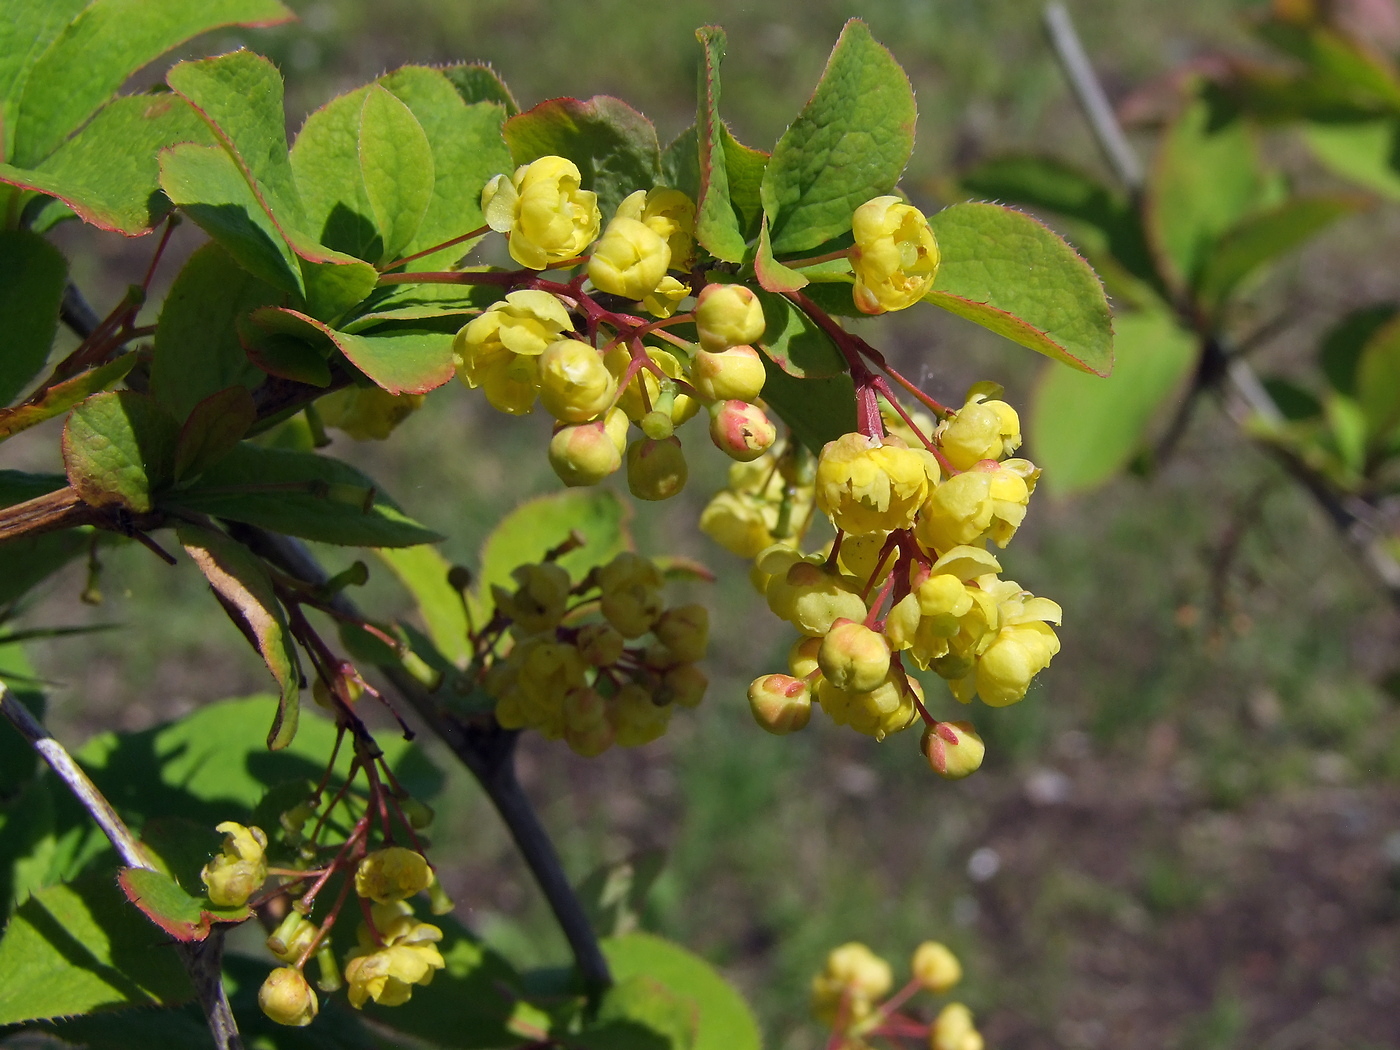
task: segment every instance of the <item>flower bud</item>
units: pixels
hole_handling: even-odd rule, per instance
[[[872,1012],[875,1002],[887,994],[892,986],[892,973],[889,964],[858,942],[851,942],[832,950],[828,955],[824,970],[813,979],[812,1002],[814,1013],[827,1024],[834,1025],[843,1014],[847,1026],[857,1024]]]
[[[667,610],[653,626],[653,632],[658,640],[670,650],[679,662],[690,663],[703,659],[707,647],[709,631],[709,612],[702,604],[689,604]]]
[[[639,422],[639,426],[647,438],[659,441],[663,441],[672,437],[675,430],[675,422],[670,411],[654,410],[645,414]]]
[[[698,297],[695,313],[697,330],[702,349],[714,352],[755,342],[764,335],[766,324],[761,303],[755,293],[744,285],[728,284],[711,284],[702,289]]]
[[[520,565],[511,574],[517,585],[515,592],[509,592],[499,585],[493,585],[491,590],[497,613],[509,619],[517,630],[516,637],[522,637],[552,630],[562,621],[566,610],[571,584],[569,573],[555,562]]]
[[[374,900],[377,904],[387,904],[404,900],[427,888],[435,880],[432,871],[422,854],[402,847],[389,847],[367,854],[356,868],[355,887],[357,895]]]
[[[429,827],[435,818],[435,811],[426,804],[414,798],[405,798],[400,801],[399,807],[412,828],[419,830]]]
[[[949,1003],[939,1014],[930,1029],[929,1042],[930,1050],[982,1050],[983,1039],[974,1026],[971,1011],[962,1003]]]
[[[603,422],[594,422],[560,426],[555,432],[548,446],[548,456],[551,467],[564,484],[572,487],[595,485],[619,469],[622,463],[621,453]]]
[[[267,862],[265,852],[267,839],[261,828],[223,821],[215,829],[226,834],[221,854],[213,858],[201,871],[201,878],[206,888],[206,895],[213,904],[222,907],[242,907],[267,878]]]
[[[739,557],[752,558],[773,543],[772,527],[776,525],[777,515],[776,510],[748,496],[728,491],[721,491],[704,507],[699,520],[700,530],[723,547]]]
[[[658,699],[665,703],[672,703],[683,707],[692,708],[699,705],[708,687],[708,678],[694,663],[683,663],[666,671],[662,678],[661,686],[658,692]]]
[[[882,635],[861,624],[844,619],[835,621],[831,629],[822,640],[818,654],[818,662],[824,676],[837,688],[853,692],[865,692],[876,688],[885,678],[890,669],[891,657],[889,646]]]
[[[679,493],[686,483],[688,470],[679,440],[673,437],[664,441],[657,441],[647,438],[635,441],[628,447],[626,456],[628,487],[633,496],[641,500],[656,501],[667,499]]]
[[[939,251],[928,221],[920,211],[892,196],[881,196],[867,202],[856,209],[852,217],[852,230],[855,242],[851,257],[855,280],[853,299],[858,309],[868,314],[904,309],[921,300],[933,285],[939,263]]]
[[[944,722],[926,727],[921,742],[921,748],[932,769],[941,777],[950,780],[962,779],[976,771],[982,763],[985,752],[985,744],[970,722]]]
[[[797,678],[806,679],[819,670],[818,654],[824,640],[819,637],[802,637],[789,649],[788,664],[790,673]]]
[[[624,638],[637,638],[648,632],[663,612],[662,575],[651,560],[630,552],[623,552],[598,570],[601,613]]]
[[[708,400],[717,401],[735,400],[753,402],[759,397],[766,380],[766,372],[761,356],[752,346],[739,345],[719,352],[713,352],[702,349],[697,351],[690,367],[690,381],[700,395]]]
[[[563,339],[553,343],[540,355],[538,369],[540,399],[546,410],[562,422],[579,423],[594,419],[609,406],[616,391],[616,380],[605,366],[601,355],[591,345],[576,339]]]
[[[811,690],[805,681],[782,674],[769,674],[755,679],[747,690],[750,708],[757,723],[765,730],[776,735],[784,735],[804,728],[811,718]]]
[[[1011,406],[1001,400],[984,400],[981,394],[970,397],[965,406],[936,429],[935,438],[947,459],[957,470],[966,471],[982,460],[999,460],[1005,455],[1015,451],[1022,444],[1019,416]]]
[[[619,690],[613,701],[613,724],[616,730],[616,741],[620,746],[633,747],[649,743],[664,734],[672,713],[672,707],[657,705],[645,688],[635,684],[627,684]]]
[[[860,594],[861,584],[853,578],[838,574],[822,565],[799,557],[783,572],[779,560],[760,555],[759,567],[765,569],[771,564],[776,570],[767,583],[766,597],[771,610],[780,617],[790,622],[805,634],[816,637],[825,635],[838,618],[863,622],[868,612]]]
[[[277,1024],[300,1027],[310,1024],[317,1014],[319,1007],[317,997],[299,970],[291,967],[283,967],[272,970],[258,991],[258,1004],[266,1016]]]
[[[713,443],[728,456],[741,462],[751,461],[761,456],[771,447],[777,436],[776,429],[763,410],[754,405],[736,399],[719,403],[712,410],[709,432]]]
[[[564,696],[564,739],[571,749],[584,757],[595,757],[610,747],[614,740],[615,732],[608,718],[606,700],[592,687],[577,687]]]
[[[586,662],[595,667],[607,667],[616,664],[621,657],[625,647],[625,639],[611,624],[605,623],[587,624],[580,629],[575,642],[580,654]]]
[[[294,964],[318,937],[319,927],[293,908],[266,941],[269,951],[282,961]]]
[[[617,215],[612,220],[595,246],[588,265],[589,278],[598,290],[633,300],[642,300],[656,289],[670,264],[670,251],[665,240],[641,221]]]
[[[956,956],[942,942],[926,941],[918,946],[913,955],[911,965],[912,975],[924,989],[935,994],[941,994],[957,984],[962,975],[962,968]]]
[[[621,202],[615,216],[641,221],[665,240],[670,251],[672,265],[683,270],[688,267],[692,253],[696,210],[694,202],[684,193],[675,189],[658,187],[648,191],[636,190]]]

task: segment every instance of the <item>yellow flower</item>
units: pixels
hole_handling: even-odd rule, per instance
[[[318,400],[314,406],[326,426],[336,428],[358,441],[387,439],[394,429],[420,407],[424,399],[423,394],[408,394],[394,395],[376,386],[365,387],[351,386],[334,392]]]
[[[499,175],[486,184],[482,194],[483,211],[492,230],[507,233],[510,255],[524,267],[540,271],[577,256],[598,236],[601,219],[595,192],[581,190],[581,173],[574,163],[562,157],[546,156],[518,168],[511,179]]]
[[[671,651],[677,659],[684,663],[691,663],[703,659],[707,648],[709,633],[709,612],[703,605],[689,604],[670,609],[663,613],[653,626],[652,630],[657,639]]]
[[[672,265],[678,269],[685,269],[691,261],[696,211],[694,202],[682,191],[661,187],[646,191],[636,191],[623,200],[617,209],[616,217],[624,217],[642,222],[667,242]]]
[[[573,326],[567,311],[556,297],[542,291],[529,289],[512,292],[462,328],[454,339],[453,352],[459,379],[470,388],[482,388],[491,404],[499,410],[513,414],[531,412],[539,386],[538,357]]]
[[[673,708],[656,704],[648,691],[635,683],[629,683],[619,690],[612,703],[612,720],[616,733],[616,744],[626,747],[640,746],[658,738],[665,733]]]
[[[915,979],[927,990],[940,995],[955,985],[962,978],[962,968],[956,956],[941,942],[925,941],[916,948],[911,961],[911,971]]]
[[[427,888],[434,880],[433,872],[422,855],[406,848],[394,846],[369,853],[360,862],[355,873],[355,888],[359,896],[371,899],[381,905],[404,900]]]
[[[319,1006],[317,997],[299,970],[291,967],[282,967],[272,970],[258,991],[258,1005],[265,1015],[277,1024],[300,1027],[308,1025],[317,1015]]]
[[[413,986],[430,984],[436,971],[445,967],[445,962],[436,946],[443,936],[439,928],[416,920],[407,905],[400,903],[374,906],[370,911],[383,946],[377,945],[368,927],[362,923],[357,932],[358,945],[348,956],[345,973],[351,1005],[359,1010],[369,998],[384,1006],[400,1005],[411,998]]]
[[[929,1041],[929,1050],[983,1050],[983,1039],[974,1027],[971,1011],[962,1003],[951,1003],[944,1007],[935,1020],[930,1030]]]
[[[859,942],[851,942],[830,951],[824,970],[812,980],[812,1010],[819,1020],[831,1026],[844,1021],[843,1028],[856,1025],[871,1013],[876,1002],[887,994],[893,985],[890,965]]]
[[[854,303],[863,313],[874,314],[906,308],[921,300],[933,285],[939,263],[939,251],[928,221],[918,209],[903,203],[895,195],[874,198],[857,208],[852,217],[855,245],[850,256],[856,280],[853,290]]]
[[[776,505],[763,502],[750,495],[721,490],[706,506],[700,515],[699,526],[701,531],[723,547],[739,557],[752,558],[774,542],[772,530],[777,524],[778,510]]]
[[[935,434],[935,439],[954,468],[965,472],[982,460],[998,460],[1017,449],[1022,441],[1019,417],[1015,410],[1003,400],[986,400],[984,394],[973,394],[955,415],[940,425]]]
[[[904,730],[918,719],[915,696],[922,700],[922,689],[918,682],[908,678],[896,667],[891,667],[882,682],[873,689],[859,692],[843,690],[824,678],[817,682],[817,697],[824,711],[839,725],[847,725],[856,731],[879,740],[892,733]]]
[[[634,219],[617,216],[611,221],[592,252],[588,266],[589,278],[598,290],[634,300],[642,300],[654,292],[665,275],[670,262],[670,251],[665,240],[644,223]]]
[[[770,608],[776,615],[797,627],[802,633],[814,637],[824,636],[840,617],[862,623],[868,611],[861,596],[862,582],[853,577],[844,575],[826,567],[820,554],[804,558],[789,548],[775,545],[759,555],[756,566],[768,577],[765,595]]]
[[[1039,472],[1029,461],[1012,459],[998,464],[983,460],[971,469],[946,480],[932,491],[919,516],[916,532],[917,539],[930,551],[945,552],[954,547],[992,540],[1000,547],[1005,547],[1023,521]]]
[[[596,418],[608,408],[616,392],[618,382],[605,365],[601,356],[594,347],[578,339],[564,339],[551,344],[539,358],[539,391],[542,404],[558,421],[570,423],[582,423]]]
[[[880,439],[856,433],[849,433],[823,446],[817,467],[816,500],[818,508],[829,515],[836,527],[852,534],[893,531],[910,527],[928,492],[929,478],[924,457],[895,438]]]
[[[213,858],[201,871],[201,878],[206,888],[206,895],[213,904],[222,907],[241,907],[267,878],[267,862],[265,852],[267,838],[259,827],[249,827],[233,822],[222,822],[215,829],[226,834],[221,854]]]

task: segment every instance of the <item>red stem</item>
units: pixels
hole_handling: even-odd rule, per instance
[[[382,267],[381,271],[389,271],[408,263],[446,249],[454,245],[489,232],[489,225],[483,225],[482,227],[405,257],[400,258]]]

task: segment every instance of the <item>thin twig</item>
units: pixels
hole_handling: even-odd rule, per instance
[[[46,762],[103,831],[126,866],[154,870],[154,866],[136,838],[110,803],[67,751],[0,681],[0,712]],[[244,1050],[221,978],[223,931],[215,929],[203,942],[182,942],[176,945],[204,1011],[218,1050]]]
[[[584,908],[568,880],[561,861],[515,774],[514,754],[519,732],[503,730],[493,722],[487,727],[469,726],[443,715],[433,695],[399,665],[391,664],[378,667],[396,690],[480,782],[511,835],[552,910],[570,946],[590,997],[597,997],[613,983],[610,972]],[[234,525],[230,531],[256,553],[289,574],[309,584],[322,587],[330,577],[300,541],[255,527]],[[333,597],[330,605],[343,615],[363,620],[363,614],[342,591]]]

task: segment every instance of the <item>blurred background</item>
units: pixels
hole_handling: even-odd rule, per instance
[[[521,771],[575,878],[642,852],[666,852],[644,922],[717,962],[754,1003],[775,1050],[820,1047],[823,1035],[805,1014],[809,982],[831,946],[860,939],[907,973],[907,953],[926,937],[949,942],[966,964],[962,990],[992,1048],[1222,1049],[1400,1048],[1400,616],[1305,495],[1207,399],[1174,456],[1150,478],[1129,477],[1071,502],[1040,496],[1005,562],[1009,576],[1064,605],[1063,651],[1019,706],[972,712],[990,747],[983,772],[957,785],[932,778],[910,733],[877,744],[817,719],[796,738],[769,738],[751,723],[743,693],[752,676],[781,668],[789,631],[760,605],[743,565],[697,532],[696,515],[725,477],[721,456],[694,446],[688,491],[668,504],[637,506],[633,524],[642,551],[696,556],[720,573],[720,582],[693,590],[713,611],[710,697],[653,746],[589,761],[527,736]],[[909,72],[920,102],[919,144],[904,187],[925,210],[950,202],[949,178],[959,167],[1011,147],[1052,152],[1109,178],[1047,46],[1032,0],[874,0],[864,3],[551,3],[544,0],[292,0],[300,25],[200,39],[186,54],[217,53],[245,43],[277,60],[287,78],[289,128],[331,97],[400,64],[484,59],[495,66],[524,108],[556,95],[618,94],[653,118],[665,143],[693,120],[698,24],[722,23],[730,34],[722,107],[739,140],[767,150],[803,104],[846,17],[861,15]],[[266,671],[217,609],[190,565],[168,570],[135,544],[105,555],[99,607],[79,603],[87,570],[75,564],[26,610],[25,625],[122,624],[124,629],[31,647],[51,690],[52,728],[73,744],[101,728],[142,729],[212,699],[264,690]],[[505,419],[456,383],[434,395],[386,446],[358,445],[341,436],[329,451],[366,466],[416,518],[449,535],[447,556],[469,565],[489,525],[516,501],[558,487],[544,457],[546,419]],[[561,962],[567,951],[497,820],[467,776],[453,774],[435,837],[461,917],[520,964]],[[1069,8],[1114,100],[1213,48],[1250,51],[1246,0],[1077,0]],[[1400,292],[1392,260],[1400,222],[1393,205],[1343,223],[1276,272],[1264,294],[1299,302],[1298,321],[1261,352],[1284,365],[1351,305]],[[946,403],[983,377],[1005,384],[1013,404],[1027,405],[1041,359],[938,310],[860,323],[860,332]],[[74,259],[74,277],[102,313],[138,274],[152,247],[68,225],[55,233]],[[10,467],[54,470],[51,426],[8,444]],[[384,618],[407,604],[386,580],[371,579],[362,604]],[[929,704],[943,718],[959,708],[935,680]],[[201,237],[188,223],[176,243],[187,253]]]

